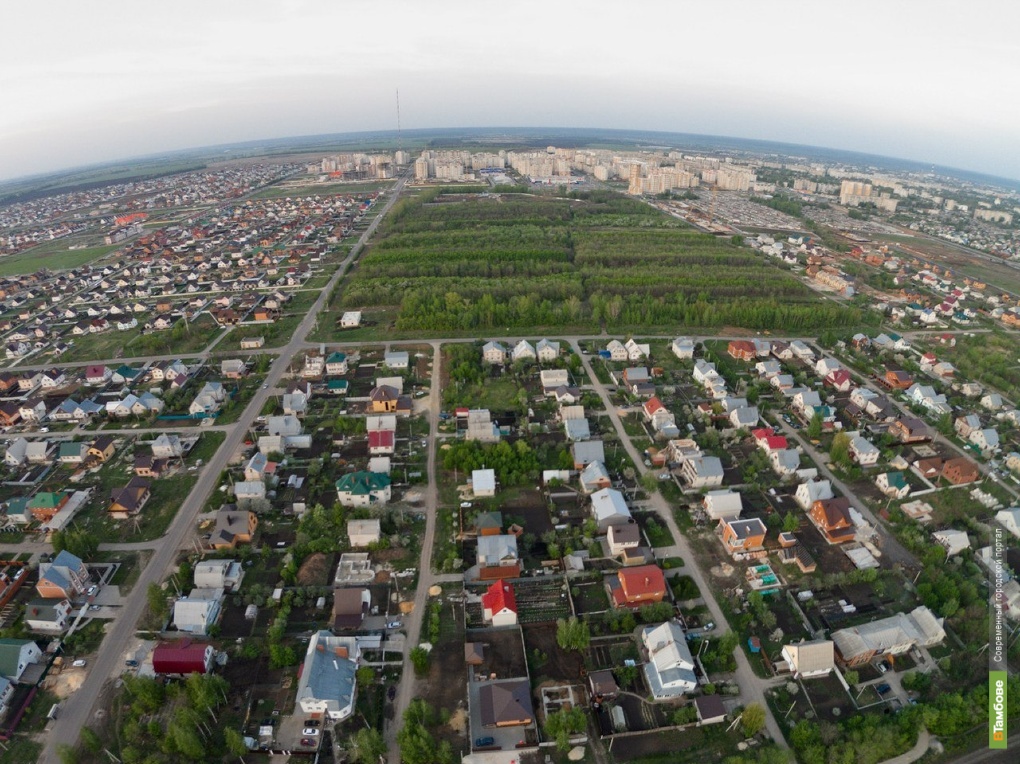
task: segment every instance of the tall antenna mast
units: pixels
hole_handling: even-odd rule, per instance
[[[399,96],[399,87],[396,90],[396,105],[397,121],[398,143],[398,150],[402,150],[401,130],[400,121]]]

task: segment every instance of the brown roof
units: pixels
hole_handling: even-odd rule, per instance
[[[479,693],[481,721],[484,727],[519,725],[528,724],[535,720],[530,695],[530,682],[526,679],[509,679],[511,680],[495,681],[481,687]]]

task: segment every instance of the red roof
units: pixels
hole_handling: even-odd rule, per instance
[[[643,406],[644,410],[647,415],[652,415],[659,410],[665,408],[661,401],[657,396],[652,396]]]
[[[766,449],[770,451],[786,449],[788,444],[787,440],[784,436],[772,435],[764,438],[764,444]]]
[[[850,373],[845,369],[839,368],[841,369],[836,369],[829,373],[825,379],[826,382],[834,386],[840,386],[850,382],[851,378]]]
[[[373,431],[368,434],[368,440],[369,448],[388,447],[393,448],[395,440],[395,435],[394,431],[385,430],[381,431]]]
[[[774,434],[774,431],[770,428],[759,428],[752,430],[752,436],[758,441],[763,439]]]
[[[206,660],[207,651],[210,646],[206,644],[194,643],[185,640],[179,643],[162,643],[156,646],[153,652],[153,669],[158,674],[187,674],[195,672],[203,674],[207,673],[208,667]]]
[[[661,569],[654,564],[620,569],[618,575],[621,586],[629,599],[643,598],[653,594],[661,594],[665,592],[665,580]]]
[[[482,598],[483,609],[487,610],[494,614],[500,612],[505,609],[517,613],[517,609],[514,591],[512,585],[502,580],[496,580],[489,588]]]

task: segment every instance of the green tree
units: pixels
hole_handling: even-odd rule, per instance
[[[102,740],[95,731],[88,727],[82,727],[81,732],[82,743],[87,751],[92,754],[98,754],[102,749]]]
[[[845,468],[850,467],[852,463],[850,452],[850,436],[844,432],[839,432],[834,436],[830,452],[830,458],[833,463]]]
[[[245,744],[243,735],[233,727],[226,727],[223,729],[225,745],[227,752],[234,756],[243,757],[248,751],[247,745]]]
[[[590,629],[586,621],[580,620],[574,615],[567,619],[557,619],[557,642],[561,649],[568,650],[582,650],[587,648],[590,643]]]
[[[568,710],[563,709],[549,714],[546,721],[545,728],[547,735],[556,741],[557,748],[562,751],[567,751],[570,747],[570,736],[581,732],[587,727],[587,718],[583,709],[579,707],[574,707]]]
[[[159,584],[153,582],[148,585],[146,592],[147,603],[150,612],[156,618],[161,620],[167,616],[169,612],[169,603],[166,593]]]
[[[362,728],[350,737],[348,744],[348,752],[354,764],[378,764],[380,757],[385,755],[387,748],[381,733],[376,728]]]
[[[844,674],[844,678],[849,685],[853,686],[859,684],[859,675],[858,671],[854,670],[847,670]]]
[[[52,543],[56,552],[66,551],[85,561],[91,560],[94,556],[98,549],[99,543],[98,537],[84,529],[71,528],[69,529],[55,532],[52,536]]]
[[[57,751],[61,764],[78,764],[79,760],[79,755],[75,748],[67,744],[61,744],[57,747]]]
[[[430,660],[430,654],[423,646],[417,646],[409,652],[409,657],[414,668],[415,674],[420,677],[425,675],[428,671]]]
[[[812,417],[806,430],[806,434],[809,439],[816,440],[821,438],[823,430],[823,416],[819,413],[816,412]]]
[[[766,719],[766,713],[764,707],[757,703],[752,703],[744,708],[741,717],[741,724],[744,734],[749,737],[755,735],[764,728]]]
[[[800,517],[794,512],[789,512],[783,519],[782,526],[782,530],[786,532],[796,532],[800,527]]]

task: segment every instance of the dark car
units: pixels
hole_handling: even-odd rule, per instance
[[[482,748],[494,745],[494,738],[490,736],[486,736],[475,739],[475,747]]]
[[[396,694],[396,685],[390,685],[387,691],[387,696],[388,700],[392,702],[395,698]]]
[[[320,721],[314,719],[304,720],[304,726],[313,728],[320,726]]]
[[[881,683],[876,688],[878,693],[883,695],[891,691],[891,686],[887,683]]]

